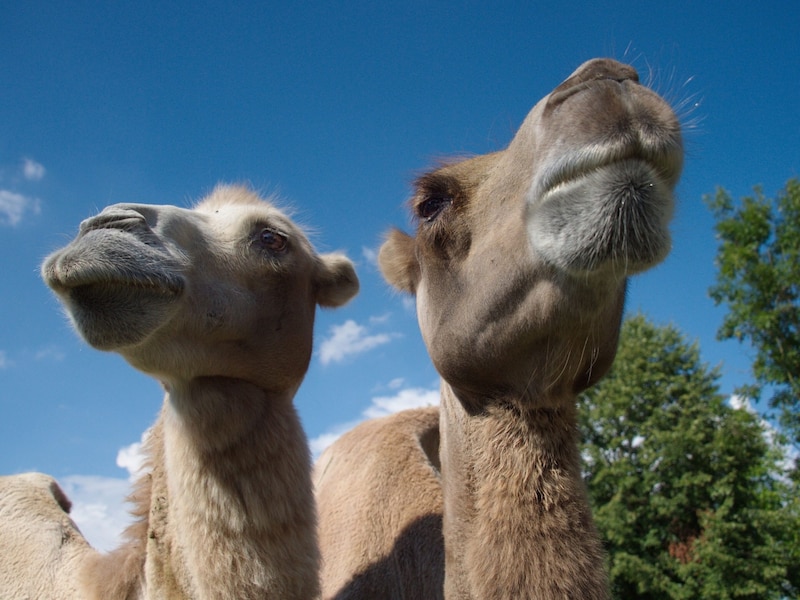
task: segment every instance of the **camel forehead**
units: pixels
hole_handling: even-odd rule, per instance
[[[272,206],[271,201],[262,197],[252,190],[243,186],[235,186],[219,185],[207,196],[198,202],[196,206],[196,211],[212,213],[222,208],[234,206],[260,206],[267,205]]]
[[[248,231],[258,226],[269,226],[289,235],[304,237],[303,233],[293,222],[285,212],[273,204],[272,200],[263,198],[247,188],[235,187],[218,187],[207,197],[202,200],[195,206],[194,211],[207,217],[207,222],[212,229],[222,236],[226,237],[231,236],[235,237],[243,231]]]

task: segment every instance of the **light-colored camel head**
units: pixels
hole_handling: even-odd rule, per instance
[[[665,101],[639,83],[636,70],[609,59],[589,60],[533,108],[509,146],[503,151],[446,165],[419,178],[411,205],[418,224],[414,238],[394,230],[381,248],[379,259],[384,276],[395,288],[416,294],[420,329],[434,363],[445,381],[468,396],[473,391],[481,396],[558,397],[580,391],[601,377],[614,359],[627,277],[651,267],[666,257],[670,244],[668,226],[673,210],[673,193],[682,165],[682,146],[679,122]]]
[[[76,240],[47,258],[41,270],[46,283],[58,294],[78,332],[95,348],[119,352],[134,366],[170,385],[200,377],[220,376],[247,380],[269,390],[293,390],[303,377],[310,359],[315,306],[341,306],[358,291],[358,281],[351,262],[340,254],[317,255],[303,233],[283,212],[245,188],[220,186],[193,209],[139,204],[117,204],[82,222]]]

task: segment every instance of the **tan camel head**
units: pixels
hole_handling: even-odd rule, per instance
[[[466,394],[528,397],[557,396],[582,390],[604,374],[614,357],[627,277],[658,264],[671,247],[668,226],[673,210],[673,192],[683,163],[679,121],[661,98],[640,84],[633,68],[603,58],[586,63],[534,107],[506,150],[443,166],[419,178],[411,205],[418,223],[415,238],[394,230],[381,248],[379,259],[383,274],[393,286],[416,295],[420,329],[435,365],[447,383]]]
[[[206,376],[234,377],[249,380],[268,389],[288,390],[299,384],[310,359],[315,306],[341,306],[358,291],[358,281],[351,262],[340,254],[317,255],[300,229],[278,209],[245,188],[220,186],[192,210],[169,206],[122,204],[109,206],[96,216],[82,222],[76,239],[46,259],[41,270],[46,283],[57,293],[79,333],[95,348],[117,351],[134,366],[170,384]]]

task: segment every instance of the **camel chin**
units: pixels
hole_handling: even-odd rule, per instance
[[[530,203],[528,234],[533,252],[557,268],[571,274],[617,279],[642,272],[661,262],[671,249],[671,235],[669,229],[674,207],[671,184],[660,175],[660,167],[643,160],[628,159],[608,164],[560,182],[545,191],[538,200]],[[647,243],[630,243],[631,237]]]
[[[76,329],[89,345],[100,350],[112,350],[135,345],[143,341],[173,315],[176,309],[176,294],[156,288],[142,288],[135,284],[111,283],[104,282],[79,286],[70,290],[64,301],[69,305],[70,317]],[[128,309],[123,313],[118,313],[118,307],[124,304]]]

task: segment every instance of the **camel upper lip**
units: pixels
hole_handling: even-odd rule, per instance
[[[166,295],[177,295],[183,292],[185,285],[182,273],[185,265],[165,247],[160,247],[148,240],[140,239],[140,234],[125,231],[82,225],[82,231],[72,243],[51,255],[43,264],[42,273],[46,282],[54,291],[64,294],[76,289],[97,286],[130,287]]]
[[[94,244],[90,245],[92,252],[87,252],[86,239],[80,239],[78,243],[53,254],[43,263],[42,274],[47,284],[57,293],[66,294],[73,290],[94,286],[125,287],[135,288],[165,295],[179,295],[184,291],[185,283],[181,266],[177,261],[165,253],[150,248],[143,244],[136,246],[130,246],[107,244],[99,246]],[[159,268],[152,268],[157,264]]]
[[[48,284],[55,290],[62,293],[68,293],[74,290],[96,286],[121,287],[129,287],[161,294],[177,296],[183,292],[184,282],[180,276],[165,273],[128,270],[121,272],[110,272],[99,274],[92,269],[72,269],[66,272],[56,267],[48,278]]]
[[[663,148],[656,150],[649,151],[635,145],[625,148],[620,148],[600,150],[590,147],[585,149],[579,153],[556,163],[543,178],[540,186],[541,196],[559,187],[581,179],[590,174],[610,167],[628,162],[638,162],[647,166],[662,180],[672,186],[676,183],[681,171],[682,157],[680,146],[676,144],[674,148],[665,143]]]

